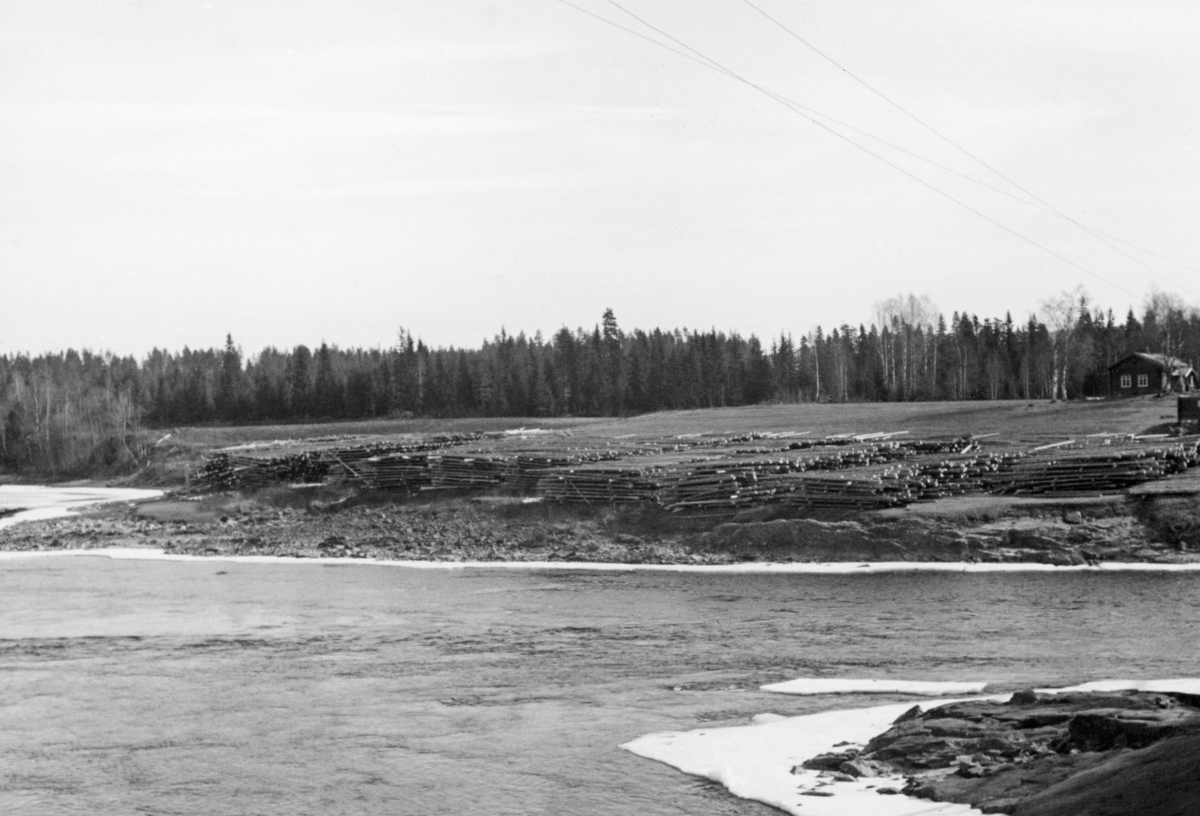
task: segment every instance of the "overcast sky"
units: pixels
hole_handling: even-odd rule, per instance
[[[476,345],[497,333],[591,327],[610,306],[623,327],[710,327],[768,336],[871,321],[873,303],[902,292],[928,295],[942,310],[1027,318],[1041,299],[1078,285],[1121,316],[1154,286],[1200,304],[1200,159],[1194,146],[1200,129],[1200,5],[1193,2],[753,1],[849,72],[831,64],[741,0],[622,0],[620,5],[753,83],[877,137],[830,126],[942,192],[923,185],[754,89],[554,0],[91,2],[5,0],[0,18],[0,353],[85,347],[141,356],[152,348],[217,347],[228,332],[250,355],[267,345],[388,346],[403,325],[432,345]],[[1040,205],[850,77],[850,73],[1042,200]],[[585,9],[669,43],[607,0],[570,0]],[[875,140],[902,146],[974,179],[970,181]],[[1071,220],[1125,241],[1119,253]]]

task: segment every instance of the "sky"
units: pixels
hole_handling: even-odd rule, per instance
[[[355,0],[180,0],[171,3],[5,0],[0,15],[0,354],[85,348],[141,357],[152,348],[219,347],[229,333],[249,356],[267,346],[387,347],[402,327],[434,346],[475,346],[497,334],[593,327],[610,307],[622,327],[715,329],[767,337],[871,322],[876,302],[902,294],[926,295],[943,311],[1026,319],[1042,301],[1077,286],[1120,318],[1155,288],[1200,305],[1200,156],[1194,146],[1200,126],[1200,5],[1188,2],[884,0],[616,0]]]

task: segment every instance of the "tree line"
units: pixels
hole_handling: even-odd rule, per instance
[[[322,342],[317,348],[265,349],[247,358],[229,335],[221,348],[175,352],[155,348],[143,360],[71,350],[57,354],[0,356],[0,466],[56,473],[87,472],[127,465],[141,458],[142,429],[206,423],[288,422],[409,416],[454,417],[489,416],[534,417],[620,415],[666,410],[748,405],[767,402],[1058,399],[1106,396],[1108,365],[1131,351],[1163,352],[1194,363],[1200,358],[1200,313],[1174,296],[1152,291],[1138,316],[1131,308],[1122,320],[1093,304],[1079,288],[1050,299],[1024,321],[954,312],[947,318],[927,297],[900,296],[877,303],[871,324],[816,329],[797,338],[787,333],[767,339],[710,329],[622,330],[610,309],[593,329],[560,329],[551,336],[499,333],[476,348],[432,347],[402,329],[391,348],[342,348]]]

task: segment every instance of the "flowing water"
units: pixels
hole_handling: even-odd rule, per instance
[[[1107,677],[1196,676],[1200,573],[915,573],[844,575],[414,569],[352,564],[125,561],[75,556],[0,560],[0,812],[41,814],[532,814],[763,815],[775,812],[616,747],[647,732],[744,723],[757,712],[796,714],[871,704],[897,697],[791,697],[758,691],[758,685],[803,676],[989,681],[1005,688],[1060,685]]]

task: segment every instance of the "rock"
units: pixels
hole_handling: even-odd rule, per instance
[[[822,797],[831,797],[835,795],[832,792],[819,790],[809,790],[805,791],[801,791],[799,795]]]
[[[1079,524],[1083,523],[1083,517],[1081,512],[1077,511],[1068,511],[1063,514],[1063,521],[1068,524]]]
[[[875,790],[877,794],[886,795],[898,795],[901,791],[893,787],[881,787]]]
[[[1010,704],[1027,705],[1038,702],[1043,696],[1032,689],[1016,691],[1012,695],[1009,702]]]
[[[1168,739],[1147,748],[1094,755],[1105,758],[1104,762],[1070,776],[1057,784],[1026,795],[1020,802],[1020,816],[1124,816],[1135,813],[1159,816],[1193,814],[1200,799],[1200,775],[1196,773],[1197,759],[1200,755],[1200,734],[1190,734]]]
[[[1200,698],[1193,695],[1123,692],[1043,694],[1028,689],[1014,694],[1009,702],[973,701],[949,705],[907,717],[867,743],[858,757],[846,761],[841,770],[849,773],[851,763],[883,762],[910,775],[902,792],[921,799],[970,804],[985,813],[1043,814],[1026,805],[1042,793],[1069,789],[1084,797],[1087,787],[1070,781],[1076,778],[1105,779],[1113,792],[1121,790],[1120,785],[1098,772],[1154,748],[1165,758],[1177,756],[1157,747],[1193,739],[1196,753],[1177,767],[1188,780],[1179,782],[1200,797],[1200,779],[1195,772],[1200,754]],[[1072,816],[1076,814],[1191,813],[1189,809],[1162,811],[1142,809],[1138,799],[1127,799],[1122,809],[1106,810],[1062,805],[1058,810],[1044,810],[1045,816]]]
[[[1200,731],[1200,719],[1191,710],[1176,708],[1156,711],[1132,711],[1121,709],[1104,709],[1080,712],[1071,719],[1068,728],[1068,746],[1087,751],[1105,750],[1117,747],[1142,747],[1170,736],[1191,731]]]
[[[893,721],[893,724],[899,724],[919,717],[923,710],[920,705],[915,705],[906,711]]]
[[[967,778],[977,778],[985,775],[985,770],[981,765],[973,763],[961,763],[956,773],[960,776]]]
[[[858,751],[852,749],[851,751],[820,754],[804,762],[798,767],[810,770],[822,770],[837,771],[843,763],[855,759],[858,755]],[[798,772],[793,767],[793,773]]]
[[[858,758],[841,763],[839,771],[853,778],[866,777],[875,777],[893,773],[895,769],[890,764],[880,761]]]
[[[337,535],[332,535],[327,537],[318,544],[318,548],[322,550],[326,550],[343,549],[347,547],[346,539]]]

